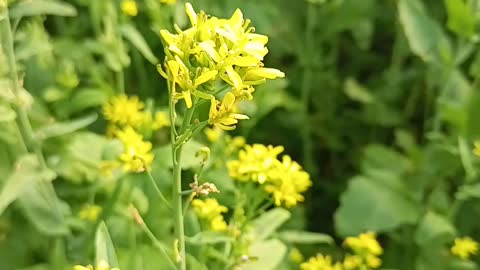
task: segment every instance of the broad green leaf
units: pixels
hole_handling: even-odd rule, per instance
[[[36,138],[40,140],[44,140],[50,138],[65,135],[86,127],[94,122],[97,118],[97,114],[92,114],[80,118],[75,120],[72,120],[68,122],[60,122],[54,123],[38,130],[35,133]]]
[[[365,231],[371,230],[379,232],[383,232],[390,231],[402,225],[415,223],[419,214],[419,204],[413,200],[406,188],[401,193],[402,180],[390,175],[388,183],[382,182],[381,179],[374,179],[363,176],[357,176],[351,180],[347,190],[342,195],[340,201],[340,206],[334,216],[336,228],[338,233],[343,236],[352,235],[356,235]]]
[[[480,183],[475,183],[477,184],[465,185],[461,186],[455,196],[458,200],[478,199],[480,199]]]
[[[393,172],[396,174],[402,174],[411,171],[413,166],[409,160],[406,157],[390,148],[379,144],[372,144],[367,146],[364,152],[364,157],[361,164],[362,169],[365,173],[371,170],[383,170]]]
[[[469,4],[464,0],[445,0],[445,4],[448,16],[447,27],[452,31],[466,38],[473,36],[475,34],[476,20],[474,12]]]
[[[10,12],[10,18],[18,18],[28,16],[47,15],[70,16],[76,16],[77,12],[74,6],[63,1],[45,0],[36,0],[32,1],[23,1],[18,4],[11,7]]]
[[[450,46],[441,28],[438,23],[429,17],[421,1],[417,0],[399,0],[398,3],[399,17],[412,52],[421,57],[424,61],[441,63],[451,58],[450,51]]]
[[[78,89],[68,102],[64,105],[59,113],[65,112],[68,115],[81,111],[85,109],[99,106],[103,105],[108,99],[108,95],[98,89]]]
[[[286,242],[296,244],[331,244],[334,242],[331,236],[324,234],[312,232],[302,231],[291,230],[287,230],[279,233],[278,235],[280,239]]]
[[[464,134],[467,132],[468,112],[470,103],[475,101],[474,96],[472,99],[473,89],[466,77],[460,70],[456,69],[450,73],[446,81],[438,98],[438,102],[440,107],[440,114],[442,118],[453,126],[457,127],[458,131]]]
[[[129,24],[125,24],[120,27],[120,30],[123,36],[132,43],[137,50],[152,64],[154,65],[158,63],[158,59],[153,53],[145,40],[141,34],[133,25]]]
[[[96,232],[95,241],[95,259],[96,263],[103,261],[108,262],[111,267],[118,267],[118,263],[114,246],[107,228],[106,224],[103,222],[101,222],[98,227]]]
[[[285,245],[280,241],[276,239],[266,240],[268,241],[257,242],[250,246],[249,251],[249,256],[256,258],[251,262],[245,264],[245,269],[252,270],[275,270],[283,260],[284,256],[286,255],[287,249]]]
[[[456,232],[455,227],[451,224],[447,218],[436,213],[429,211],[423,218],[417,228],[415,235],[415,241],[419,246],[423,246],[440,245],[445,244],[453,240],[455,236]]]
[[[348,78],[345,82],[344,86],[344,90],[347,96],[353,100],[356,101],[363,103],[372,103],[375,99],[375,97],[371,94],[367,88],[361,85],[353,78]]]
[[[8,205],[14,201],[23,194],[25,190],[37,180],[37,178],[42,177],[42,171],[38,167],[38,162],[36,161],[36,157],[32,155],[28,155],[23,157],[18,160],[15,166],[15,170],[7,179],[0,193],[0,216]]]
[[[256,237],[255,237],[258,241],[263,240],[267,238],[271,235],[283,224],[289,219],[291,215],[290,212],[282,208],[275,208],[263,214],[256,219],[252,221],[251,225],[254,228],[253,231]]]
[[[193,245],[204,245],[222,243],[229,242],[233,241],[233,238],[222,233],[215,232],[211,232],[205,231],[207,232],[200,232],[191,237],[187,238],[187,242]]]

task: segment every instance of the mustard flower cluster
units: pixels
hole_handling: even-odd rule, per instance
[[[140,132],[141,130],[152,131],[160,129],[169,126],[169,122],[167,114],[162,112],[156,112],[154,115],[150,112],[144,110],[144,103],[139,100],[137,96],[129,97],[125,95],[114,96],[108,103],[103,106],[103,114],[105,119],[109,121],[109,130],[106,132],[111,136],[119,139],[123,146],[123,152],[119,158],[125,172],[142,172],[150,166],[154,157],[151,152],[152,144],[144,139]],[[117,163],[108,163],[109,167],[113,168],[117,167]]]
[[[244,20],[242,13],[238,8],[229,19],[221,19],[208,15],[202,11],[196,13],[190,3],[186,3],[186,13],[191,23],[191,27],[183,31],[176,25],[176,33],[171,33],[165,29],[160,31],[165,48],[166,56],[163,67],[158,66],[159,73],[171,83],[171,93],[174,100],[183,100],[188,108],[192,108],[194,101],[192,97],[210,101],[209,124],[228,130],[234,129],[239,120],[249,118],[236,112],[236,104],[242,100],[251,100],[256,85],[262,84],[268,79],[274,79],[278,77],[284,77],[284,73],[276,69],[264,67],[263,60],[268,51],[265,46],[268,41],[268,37],[254,33],[254,28],[250,26],[250,20]],[[215,91],[218,81],[223,81],[232,89],[223,96],[222,101],[216,100]]]
[[[85,266],[77,265],[73,267],[73,270],[121,270],[117,267],[111,268],[107,262],[102,260],[98,263],[97,264],[95,268],[91,265]]]
[[[123,0],[121,3],[121,9],[124,14],[132,17],[137,16],[138,12],[138,9],[137,4],[135,0]]]
[[[456,256],[463,260],[467,260],[473,255],[477,254],[479,249],[479,245],[476,241],[469,237],[462,237],[464,238],[459,238],[455,239],[454,244],[451,248],[451,253]]]
[[[102,212],[102,208],[101,207],[97,205],[93,205],[87,204],[82,207],[78,214],[79,218],[83,220],[92,221],[96,221],[101,213]]]
[[[277,157],[285,149],[281,146],[274,147],[270,145],[268,146],[257,144],[253,145],[246,145],[243,149],[239,151],[238,160],[227,161],[227,166],[230,176],[239,181],[252,181],[263,185],[266,192],[272,194],[275,204],[279,206],[293,207],[299,202],[305,201],[301,193],[307,190],[312,184],[308,173],[306,173],[298,163],[292,160],[290,156],[284,155],[280,161]]]
[[[228,212],[228,208],[224,206],[219,204],[217,200],[212,198],[208,198],[204,200],[198,199],[194,199],[192,202],[192,206],[197,216],[202,219],[206,220],[209,224],[210,230],[219,232],[226,231],[228,228],[227,224],[223,218],[222,213]]]
[[[321,254],[318,254],[300,265],[300,270],[367,270],[376,269],[381,266],[382,261],[379,257],[384,251],[376,239],[375,233],[371,232],[363,233],[355,237],[347,237],[345,240],[344,245],[351,250],[354,254],[347,254],[341,262],[334,262],[330,256],[325,256]]]
[[[331,257],[329,256],[325,256],[321,254],[316,255],[318,256],[312,257],[307,261],[301,264],[300,267],[301,270],[342,270],[342,265],[339,263],[334,263]]]
[[[344,270],[370,269],[375,269],[381,266],[382,262],[379,256],[383,254],[383,249],[379,243],[376,239],[376,234],[372,232],[368,232],[360,234],[356,237],[347,237],[344,242],[345,246],[352,250],[354,254],[346,256],[344,260]]]

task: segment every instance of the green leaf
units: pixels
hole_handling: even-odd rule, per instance
[[[298,244],[332,244],[333,240],[331,236],[324,234],[312,232],[302,231],[290,230],[286,230],[288,231],[283,231],[278,234],[279,238],[284,241],[289,243]]]
[[[158,59],[153,53],[145,40],[141,34],[133,25],[129,24],[125,24],[120,27],[120,30],[123,36],[132,43],[137,50],[151,63],[155,65],[156,64],[158,63]]]
[[[449,222],[447,218],[436,213],[429,211],[423,218],[416,230],[415,235],[415,242],[420,246],[429,246],[436,245],[440,246],[449,242],[453,240],[455,236],[456,232],[455,227]]]
[[[268,241],[257,242],[250,246],[249,250],[249,254],[256,259],[251,262],[245,264],[245,269],[252,270],[275,270],[279,266],[283,259],[286,254],[287,250],[286,246],[280,241],[276,239],[266,240]]]
[[[470,6],[466,1],[462,0],[445,0],[445,4],[448,16],[447,27],[452,31],[464,37],[469,38],[475,34],[475,16],[474,12]]]
[[[74,6],[70,4],[64,2],[49,0],[36,0],[32,1],[24,1],[14,6],[10,10],[10,18],[18,18],[28,16],[47,15],[70,16],[76,16],[77,12]]]
[[[345,81],[344,88],[345,94],[353,100],[362,103],[372,103],[375,99],[375,97],[371,94],[367,88],[361,85],[353,78],[349,78]]]
[[[95,243],[95,260],[97,264],[102,261],[108,262],[111,267],[118,267],[118,263],[115,250],[107,227],[105,223],[101,222],[98,227],[96,232]]]
[[[219,243],[232,242],[233,238],[222,233],[205,231],[206,232],[200,232],[196,234],[192,237],[186,238],[187,242],[193,245],[204,245],[215,244]]]
[[[398,2],[399,17],[412,52],[421,57],[424,61],[441,63],[451,58],[450,51],[450,46],[441,28],[438,23],[429,17],[421,1],[417,0],[402,0]]]
[[[97,117],[97,114],[91,114],[72,121],[66,122],[60,122],[54,123],[38,130],[35,133],[36,138],[40,140],[44,140],[49,138],[56,137],[68,134],[78,130],[86,127],[96,121]]]
[[[252,221],[253,233],[257,236],[254,238],[260,241],[265,239],[271,235],[283,224],[289,219],[291,215],[290,212],[282,208],[275,208],[266,212],[256,219]]]
[[[465,185],[461,186],[455,196],[458,200],[460,200],[464,201],[470,199],[480,199],[480,183],[475,183],[477,184]]]
[[[347,190],[341,196],[339,209],[335,212],[335,223],[338,233],[343,236],[354,235],[370,230],[381,232],[391,231],[401,225],[415,223],[419,214],[419,204],[413,200],[409,192],[406,188],[400,189],[403,184],[402,180],[394,175],[390,175],[388,181],[383,179],[375,179],[364,176],[359,176],[355,177],[351,180]],[[382,176],[387,177],[389,172],[385,172]]]

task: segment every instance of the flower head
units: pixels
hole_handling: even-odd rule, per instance
[[[113,123],[118,124],[123,126],[126,125],[134,127],[138,127],[142,125],[145,117],[142,111],[144,104],[139,100],[137,96],[129,97],[125,95],[121,95],[113,97],[108,103],[103,106],[103,114],[106,120],[108,120]]]
[[[464,238],[459,238],[455,239],[454,244],[451,248],[451,253],[456,256],[463,260],[468,260],[472,254],[473,255],[474,255],[478,253],[479,245],[476,241],[469,237],[462,237]]]
[[[226,231],[228,227],[221,213],[225,213],[229,210],[224,206],[219,204],[217,200],[212,198],[208,198],[204,200],[198,199],[194,199],[192,202],[192,206],[195,212],[199,218],[209,221],[210,229],[213,231]]]
[[[318,256],[312,257],[308,260],[308,261],[301,264],[300,267],[301,270],[342,270],[342,268],[341,264],[337,263],[333,263],[333,259],[329,256],[325,256],[321,254],[316,255]]]
[[[132,17],[137,16],[138,12],[138,9],[136,1],[132,0],[123,0],[121,3],[121,9],[123,13],[127,15]]]
[[[91,221],[96,221],[102,211],[102,209],[100,206],[96,205],[92,205],[88,204],[88,205],[83,206],[78,215],[80,218],[81,219]]]
[[[248,116],[241,114],[235,112],[235,97],[232,93],[228,92],[221,103],[213,97],[211,99],[211,104],[209,114],[209,118],[208,123],[216,126],[224,130],[231,130],[235,129],[235,124],[237,124],[239,120],[244,119],[248,119]]]
[[[344,269],[347,270],[355,270],[359,268],[362,264],[362,259],[360,256],[356,255],[348,255],[344,258],[343,265]]]
[[[116,137],[122,142],[124,149],[123,153],[120,156],[120,160],[122,161],[124,170],[131,172],[141,172],[145,170],[150,166],[152,162],[154,157],[151,151],[152,147],[152,143],[143,141],[143,137],[135,131],[132,127],[128,126],[122,130],[116,132]]]
[[[354,252],[360,254],[364,253],[371,254],[377,256],[382,254],[383,250],[382,248],[376,239],[376,234],[372,232],[363,233],[356,237],[347,237],[344,243],[347,247],[351,248]]]

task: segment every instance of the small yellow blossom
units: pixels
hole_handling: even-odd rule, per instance
[[[289,256],[290,261],[296,264],[300,264],[303,260],[304,262],[304,257],[300,251],[296,248],[294,248],[290,251]]]
[[[231,144],[236,148],[241,148],[245,146],[246,142],[246,141],[245,137],[241,136],[237,136],[232,139]]]
[[[366,262],[367,266],[374,269],[380,267],[382,263],[382,260],[376,256],[371,254],[368,254],[366,257]]]
[[[143,137],[135,131],[132,127],[129,126],[124,129],[116,133],[116,137],[122,142],[124,149],[123,153],[120,156],[120,161],[122,161],[124,170],[128,172],[141,172],[150,167],[154,157],[151,151],[152,147],[152,143],[143,141]]]
[[[305,201],[301,193],[307,190],[312,185],[309,174],[304,171],[298,163],[292,160],[290,156],[284,154],[282,161],[282,163],[276,166],[272,174],[272,178],[266,183],[265,190],[273,195],[274,201],[277,206],[285,205],[287,207],[293,207],[299,202]]]
[[[277,159],[277,155],[281,153],[285,149],[281,146],[274,147],[270,145],[268,146],[257,144],[252,145],[246,145],[244,149],[239,151],[239,159],[226,162],[230,177],[240,181],[253,181],[262,184],[269,178],[269,175],[279,162]]]
[[[88,205],[83,206],[78,215],[81,219],[91,221],[96,221],[102,211],[102,209],[100,206],[96,205],[92,205],[88,204]]]
[[[480,157],[480,141],[476,141],[474,144],[474,148],[473,153],[478,157]]]
[[[382,248],[376,239],[376,234],[372,232],[365,232],[367,233],[363,233],[356,237],[347,237],[345,240],[345,245],[350,248],[356,253],[358,254],[365,253],[371,254],[377,256],[382,254],[383,253],[383,249]]]
[[[110,121],[110,122],[124,126],[138,127],[142,125],[144,121],[144,115],[142,111],[144,104],[139,100],[137,96],[129,97],[125,95],[120,95],[114,97],[107,103],[103,106],[103,112],[105,119]]]
[[[211,99],[211,105],[210,107],[208,123],[216,126],[222,129],[227,130],[231,130],[235,129],[235,124],[237,124],[239,120],[248,119],[248,116],[241,114],[235,112],[235,96],[231,92],[227,92],[221,103],[213,97]]]
[[[359,268],[362,264],[362,259],[360,256],[356,255],[349,255],[345,257],[343,262],[343,266],[345,270],[355,270]]]
[[[342,268],[341,264],[337,263],[333,263],[332,258],[329,256],[325,256],[321,254],[316,255],[318,256],[312,257],[308,260],[308,261],[301,264],[300,267],[301,270],[342,270]]]
[[[138,9],[136,1],[132,0],[123,0],[121,4],[121,9],[123,13],[129,16],[133,17],[138,15]]]
[[[456,256],[463,260],[467,260],[469,259],[471,255],[473,255],[477,254],[479,249],[479,245],[476,241],[469,237],[462,237],[464,238],[459,238],[455,239],[454,244],[451,248],[451,253]]]
[[[215,126],[211,127],[213,128],[205,128],[204,132],[208,140],[208,141],[213,142],[217,142],[220,138],[223,133],[223,130]]]
[[[86,266],[76,265],[73,268],[73,270],[120,270],[119,268],[115,267],[111,268],[107,262],[103,260],[99,262],[98,262],[95,268],[91,265]]]
[[[215,231],[227,231],[228,227],[221,213],[225,213],[229,210],[224,206],[219,204],[217,200],[212,198],[208,198],[204,200],[198,199],[194,199],[192,202],[192,206],[196,214],[199,218],[204,219],[208,221],[210,226],[210,230]]]
[[[165,127],[169,127],[170,126],[170,122],[168,116],[168,114],[164,112],[159,111],[155,113],[155,117],[151,128],[153,130],[157,130],[161,129]]]

